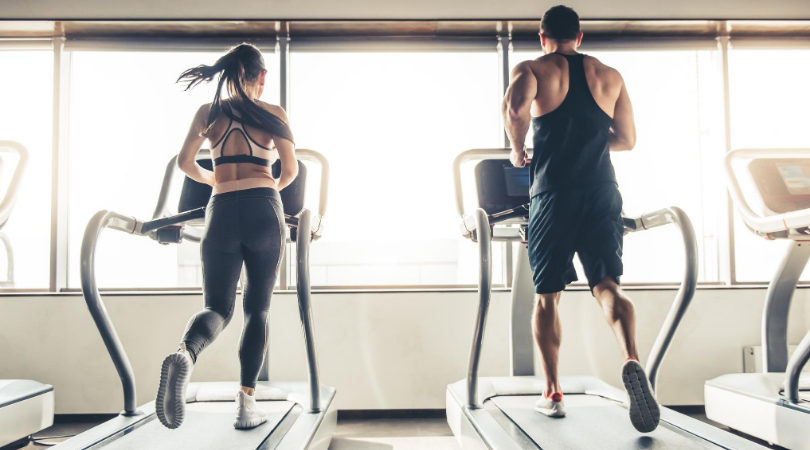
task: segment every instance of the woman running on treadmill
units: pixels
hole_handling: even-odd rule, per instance
[[[242,44],[231,49],[212,66],[202,65],[186,70],[177,81],[186,83],[186,90],[218,77],[216,94],[212,103],[201,106],[195,116],[178,158],[178,165],[192,180],[213,186],[213,194],[206,210],[205,228],[201,243],[205,308],[190,319],[177,352],[169,355],[163,362],[156,402],[156,413],[161,423],[169,428],[179,428],[185,417],[185,393],[194,365],[200,354],[230,322],[234,311],[237,284],[244,263],[247,281],[244,286],[244,327],[239,348],[241,368],[241,389],[237,394],[235,428],[252,428],[266,422],[266,414],[256,406],[255,387],[266,350],[270,300],[277,276],[285,241],[283,208],[279,192],[294,180],[298,171],[292,135],[284,109],[258,100],[264,89],[266,70],[261,52],[252,45]],[[205,140],[210,141],[214,168],[213,172],[202,167],[195,160]],[[271,167],[276,160],[281,160],[281,178],[273,179]],[[223,86],[227,91],[227,98],[223,98]]]

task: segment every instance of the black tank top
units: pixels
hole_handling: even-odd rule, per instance
[[[546,191],[563,188],[570,188],[600,182],[617,182],[609,153],[609,130],[614,120],[604,112],[596,102],[590,91],[585,74],[583,62],[585,54],[566,55],[557,53],[567,59],[569,70],[569,86],[567,95],[560,106],[552,112],[533,118],[534,142],[534,150],[531,165],[532,180],[530,193],[532,197]]]

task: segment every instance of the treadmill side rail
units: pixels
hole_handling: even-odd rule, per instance
[[[810,359],[810,331],[805,336],[788,362],[787,371],[787,378],[785,382],[785,392],[789,402],[795,405],[800,403],[800,378],[803,369]]]
[[[316,413],[321,411],[320,400],[320,390],[317,357],[314,338],[314,324],[311,309],[309,258],[310,235],[300,236],[296,239],[297,257],[297,281],[296,286],[299,303],[299,310],[305,342],[310,388],[310,398],[309,413]],[[311,213],[308,209],[304,209],[299,218],[299,229],[310,231]]]
[[[13,209],[16,202],[21,184],[22,178],[27,170],[29,159],[29,151],[21,144],[14,141],[0,140],[0,152],[17,153],[19,157],[15,171],[9,184],[8,189],[0,203],[0,228],[4,225],[8,219]]]
[[[108,227],[132,233],[138,223],[134,218],[128,217],[112,212],[102,210],[95,214],[88,224],[83,238],[81,250],[81,283],[85,301],[114,364],[122,383],[124,394],[124,416],[136,416],[143,413],[137,410],[136,400],[136,389],[134,373],[123,346],[103,303],[95,279],[95,256],[96,246],[101,232]]]
[[[475,212],[478,235],[478,243],[480,260],[479,281],[478,291],[479,295],[479,303],[473,340],[470,352],[467,380],[467,407],[474,409],[478,407],[478,370],[491,294],[491,278],[492,273],[491,256],[491,235],[488,231],[490,227],[486,212],[479,208]],[[486,230],[483,234],[480,230]]]
[[[688,216],[680,208],[672,207],[655,213],[642,215],[640,219],[645,225],[645,229],[670,223],[676,224],[682,235],[685,257],[684,277],[668,315],[654,344],[647,365],[646,370],[652,389],[656,389],[658,373],[660,367],[673,339],[679,324],[686,312],[695,293],[697,283],[699,266],[697,244],[692,224]]]
[[[800,242],[790,241],[778,268],[774,274],[767,290],[761,328],[763,372],[786,372],[788,365],[788,341],[787,337],[789,313],[797,285],[810,257],[810,245],[806,242]]]

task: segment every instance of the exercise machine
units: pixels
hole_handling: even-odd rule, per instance
[[[707,417],[731,428],[786,448],[796,450],[810,450],[810,376],[801,377],[802,370],[810,358],[810,332],[807,333],[794,353],[789,357],[787,334],[790,306],[797,284],[810,256],[810,149],[740,149],[727,153],[724,164],[728,189],[739,214],[750,231],[765,239],[787,241],[786,252],[768,287],[762,319],[762,372],[724,375],[706,382],[704,390]]]
[[[459,154],[454,163],[457,209],[462,218],[461,234],[478,244],[480,259],[478,297],[479,301],[466,379],[449,385],[446,394],[448,423],[462,448],[498,450],[542,449],[547,450],[596,448],[603,449],[762,449],[759,445],[662,406],[660,426],[650,434],[640,434],[631,424],[626,403],[626,392],[594,377],[581,376],[561,377],[560,383],[565,397],[567,416],[561,419],[544,416],[533,409],[542,394],[545,381],[534,373],[534,348],[530,320],[535,295],[526,243],[528,222],[530,178],[529,168],[515,168],[509,161],[510,149],[475,149]],[[493,242],[519,243],[512,287],[510,334],[510,377],[479,377],[478,370],[492,287],[491,246]],[[672,306],[650,354],[646,369],[651,385],[655,388],[660,366],[678,327],[694,295],[698,270],[697,246],[690,219],[681,209],[671,207],[632,218],[624,217],[625,233],[645,232],[659,226],[674,225],[681,231],[685,253],[684,277]],[[478,196],[478,207],[471,215],[465,211],[461,172],[463,164],[477,162],[474,170]]]
[[[54,394],[52,386],[31,380],[16,380],[0,380],[0,448],[13,443],[23,445],[29,441],[31,435],[52,425],[54,416]],[[0,230],[6,225],[14,207],[28,162],[28,150],[22,145],[13,141],[0,141],[0,154],[16,154],[18,159],[7,190],[0,203]],[[0,231],[0,239],[6,248],[8,261],[7,277],[1,286],[14,286],[14,258],[10,241],[4,233]],[[0,159],[5,165],[5,158]]]
[[[205,208],[211,196],[211,188],[185,177],[177,214],[171,214],[168,204],[169,192],[176,169],[176,156],[168,163],[159,199],[152,220],[142,221],[115,212],[103,210],[96,213],[87,225],[81,248],[81,277],[83,293],[86,303],[121,379],[124,392],[124,410],[116,417],[55,447],[60,450],[70,450],[103,448],[107,450],[132,449],[198,449],[327,450],[336,424],[337,411],[332,407],[336,389],[320,385],[313,330],[308,259],[310,242],[319,238],[323,232],[322,222],[327,202],[329,166],[322,154],[309,150],[297,150],[299,174],[292,184],[281,191],[286,224],[289,230],[288,241],[296,244],[297,291],[308,367],[308,382],[269,382],[265,366],[256,387],[256,395],[261,407],[269,415],[266,423],[249,430],[233,429],[234,398],[239,388],[238,382],[224,383],[190,383],[187,389],[186,419],[181,427],[175,430],[166,429],[156,418],[154,400],[137,408],[134,375],[127,355],[104,305],[95,280],[95,250],[101,232],[108,229],[151,238],[162,244],[180,243],[185,240],[199,242],[203,233]],[[304,207],[307,170],[301,159],[319,164],[321,172],[318,212],[317,217]],[[209,151],[201,151],[197,161],[204,167],[212,169]],[[281,172],[279,164],[274,167],[276,177]]]
[[[7,272],[6,279],[0,282],[0,286],[7,287],[14,287],[14,257],[13,248],[10,240],[2,230],[7,223],[14,208],[28,163],[28,152],[26,148],[17,142],[11,141],[0,141],[0,154],[17,155],[17,162],[11,177],[7,190],[0,203],[0,239],[6,251],[7,257]],[[0,174],[4,169],[4,167],[7,163],[6,159],[0,156]]]

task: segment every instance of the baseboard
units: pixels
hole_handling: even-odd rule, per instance
[[[56,414],[54,417],[54,424],[85,423],[92,422],[100,423],[105,422],[117,416],[117,414]]]
[[[705,415],[705,407],[702,405],[675,405],[673,406],[663,405],[667,408],[675,411],[682,414],[689,415]]]
[[[381,409],[377,410],[338,410],[338,419],[342,420],[379,419],[401,419],[434,418],[446,419],[446,413],[444,409]]]

